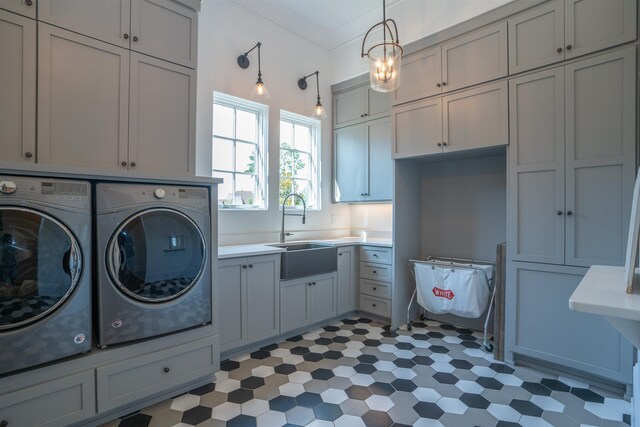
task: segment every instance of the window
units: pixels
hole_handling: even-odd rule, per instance
[[[291,193],[297,193],[303,196],[308,209],[320,209],[320,184],[319,180],[320,160],[319,156],[320,136],[320,122],[314,119],[283,111],[280,118],[280,157],[279,204],[282,205],[284,198]],[[290,198],[286,201],[288,206],[301,206],[302,202],[297,198]]]
[[[267,209],[267,139],[268,107],[260,104],[223,94],[215,92],[213,110],[213,177],[224,178],[224,183],[218,186],[218,205],[222,208],[249,209]]]

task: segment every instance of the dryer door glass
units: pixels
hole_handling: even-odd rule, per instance
[[[205,266],[206,256],[206,246],[204,236],[196,224],[189,218],[180,212],[170,209],[151,209],[140,212],[126,220],[112,237],[108,249],[108,262],[111,278],[121,291],[134,299],[145,302],[163,302],[177,298],[189,290],[199,279]]]
[[[61,223],[49,215],[30,209],[15,207],[0,207],[0,330],[16,328],[34,322],[55,311],[71,294],[81,276],[82,260],[77,241],[71,232]]]

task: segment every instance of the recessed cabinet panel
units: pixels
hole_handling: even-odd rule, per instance
[[[251,257],[247,259],[248,268],[247,271],[247,300],[246,309],[248,328],[248,340],[251,342],[277,335],[279,331],[279,282],[278,278],[280,273],[277,257]],[[223,299],[221,304],[224,304]]]
[[[310,298],[311,322],[315,322],[330,318],[337,315],[337,308],[336,304],[337,300],[335,275],[319,279],[313,279],[312,284],[310,287]]]
[[[0,0],[0,9],[8,10],[9,11],[34,19],[36,18],[36,0],[29,2],[26,0]]]
[[[338,129],[334,132],[335,168],[334,176],[335,182],[334,195],[336,202],[348,202],[361,200],[365,191],[365,182],[366,166],[365,161],[366,149],[365,128],[365,124],[360,124]]]
[[[195,138],[196,74],[194,70],[178,66],[143,55],[131,53],[130,115],[129,136],[129,165],[136,170],[178,175],[192,172]]]
[[[127,157],[128,134],[129,74],[129,51],[115,46],[44,24],[39,23],[38,72],[38,162],[46,164],[72,165],[97,168],[114,169]]]
[[[368,89],[365,85],[357,88],[334,95],[333,100],[334,127],[344,126],[362,120],[367,106],[367,93]]]
[[[36,23],[30,19],[0,10],[0,77],[0,139],[0,146],[3,161],[18,161],[35,162],[36,146]]]
[[[399,104],[416,100],[438,94],[442,92],[441,81],[441,49],[439,45],[438,47],[417,52],[413,54],[403,57],[401,83],[397,90],[394,93],[394,104]]]
[[[309,302],[307,295],[310,281],[306,278],[296,280],[280,282],[280,305],[281,309],[280,318],[280,332],[283,333],[305,326],[311,322],[311,317]]]
[[[196,68],[197,60],[197,15],[195,11],[170,0],[131,0],[131,49],[135,51],[192,68]]]
[[[560,61],[564,59],[564,2],[560,0],[555,0],[516,16],[508,20],[509,38],[509,70],[512,74]]]
[[[445,152],[503,145],[508,145],[508,87],[507,82],[501,82],[486,86],[449,96],[443,98],[443,143]]]
[[[507,51],[507,24],[505,22],[478,30],[466,35],[447,42],[442,45],[442,69],[443,91],[450,91],[506,76],[508,72]]]
[[[393,161],[391,155],[390,140],[391,142],[391,126],[389,117],[366,123],[366,128],[368,135],[368,170],[369,182],[367,196],[367,201],[380,201],[392,199],[393,183]]]
[[[442,99],[436,98],[417,102],[394,108],[392,112],[392,126],[394,146],[394,157],[399,158],[426,155],[442,152]]]
[[[218,306],[219,331],[220,351],[226,351],[238,347],[243,344],[246,337],[246,321],[245,323],[242,309],[245,299],[242,276],[243,276],[243,263],[234,259],[232,260],[220,260],[218,266],[219,299]]]
[[[38,19],[45,22],[82,34],[123,47],[128,49],[131,38],[130,29],[130,0],[89,1],[85,0],[38,0]]]
[[[565,14],[566,20],[565,29],[566,57],[570,58],[582,55],[636,39],[637,5],[637,0],[565,0]]]

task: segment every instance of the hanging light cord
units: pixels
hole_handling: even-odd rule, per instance
[[[361,57],[369,57],[369,53],[375,48],[381,46],[385,49],[385,57],[386,55],[386,48],[388,43],[386,43],[386,32],[388,31],[393,42],[394,50],[397,46],[401,53],[403,53],[403,49],[399,42],[399,38],[397,25],[395,21],[390,18],[386,19],[386,13],[385,0],[383,0],[383,21],[376,24],[369,29],[365,35],[363,39],[361,51]],[[365,45],[367,38],[372,31],[379,26],[382,26],[384,31],[383,38],[384,36],[383,42],[372,45],[365,53]],[[393,37],[395,32],[395,38]],[[392,24],[393,30],[391,27]]]
[[[320,103],[319,86],[319,71],[316,71],[306,76],[302,77],[302,80],[305,80],[310,77],[314,75],[316,76],[317,92],[317,102]]]

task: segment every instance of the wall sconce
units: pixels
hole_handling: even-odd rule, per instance
[[[248,54],[252,51],[257,47],[258,49],[258,78],[251,95],[251,99],[261,100],[265,100],[270,98],[269,93],[262,80],[261,67],[261,58],[260,56],[261,42],[258,42],[255,46],[245,53],[238,56],[237,61],[238,65],[242,68],[245,69],[249,67],[250,63],[248,56]]]
[[[361,57],[367,56],[369,60],[370,78],[370,82],[372,89],[381,92],[390,92],[395,90],[399,87],[400,81],[401,58],[403,49],[399,42],[397,25],[393,19],[387,19],[386,15],[385,0],[383,0],[383,21],[376,24],[367,31],[363,40],[361,52]],[[365,42],[371,31],[379,26],[383,28],[383,40],[379,43],[374,44],[365,52]],[[386,39],[388,34],[391,39]]]
[[[317,102],[312,112],[311,117],[315,118],[319,120],[326,119],[327,115],[325,110],[321,103],[321,99],[319,93],[319,71],[315,71],[315,72],[303,77],[298,80],[298,87],[304,91],[307,87],[307,83],[306,79],[314,75],[316,76],[317,90]]]

